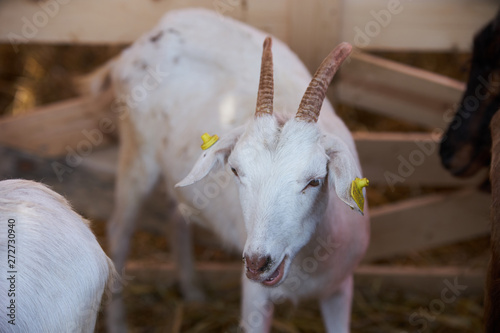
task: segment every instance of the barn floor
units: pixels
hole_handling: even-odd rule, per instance
[[[240,283],[238,273],[228,279],[213,278],[201,282],[209,303],[187,303],[183,301],[177,287],[169,281],[164,283],[156,281],[152,283],[138,279],[127,280],[124,297],[128,313],[127,319],[130,331],[135,333],[164,332],[238,332],[238,326],[240,302]],[[380,292],[375,283],[356,286],[353,303],[352,323],[351,328],[353,333],[454,332],[473,333],[481,331],[482,299],[481,295],[457,297],[456,301],[441,308],[433,308],[433,300],[440,297],[439,293],[433,297],[416,292],[396,290]],[[379,262],[403,266],[436,267],[447,265],[465,265],[469,267],[483,267],[487,263],[489,242],[486,236],[469,241]],[[285,333],[300,332],[325,332],[318,304],[313,301],[306,301],[295,306],[291,304],[282,304],[276,307],[272,331]],[[169,261],[169,250],[165,237],[139,231],[135,234],[130,261],[162,264]],[[218,248],[195,246],[196,259],[205,263],[223,263],[228,265],[241,263],[237,255],[228,254]],[[100,242],[104,245],[105,241],[103,222],[95,222],[94,229]],[[106,332],[102,311],[98,321],[96,332]]]

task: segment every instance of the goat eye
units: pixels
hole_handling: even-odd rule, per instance
[[[236,177],[238,177],[238,174],[235,168],[231,167],[231,170]]]
[[[320,180],[318,179],[315,179],[311,180],[308,184],[308,186],[315,187],[319,186],[320,184]]]

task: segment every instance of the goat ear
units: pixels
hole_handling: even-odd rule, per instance
[[[331,185],[334,186],[336,193],[340,199],[354,210],[363,215],[363,210],[358,207],[358,205],[351,194],[351,186],[356,177],[361,178],[361,173],[355,158],[347,146],[340,138],[333,136],[325,136],[324,140],[325,152],[329,156],[328,169],[328,180]]]
[[[191,185],[204,178],[213,168],[225,163],[233,148],[242,133],[244,129],[243,126],[236,128],[222,137],[212,146],[203,152],[196,162],[190,173],[185,178],[175,185],[175,187],[182,187]]]

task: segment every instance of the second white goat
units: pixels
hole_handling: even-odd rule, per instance
[[[0,322],[0,332],[5,333],[32,332],[54,332],[93,333],[105,286],[110,286],[117,276],[113,264],[101,248],[89,226],[89,222],[73,211],[67,201],[61,196],[40,183],[24,180],[15,179],[0,181],[0,267],[1,271],[0,288],[2,315]]]

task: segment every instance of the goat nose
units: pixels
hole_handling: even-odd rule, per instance
[[[247,271],[246,272],[246,276],[250,279],[254,280],[258,280],[261,274],[268,269],[271,261],[271,256],[263,256],[253,255],[251,256],[245,256],[245,262]]]

